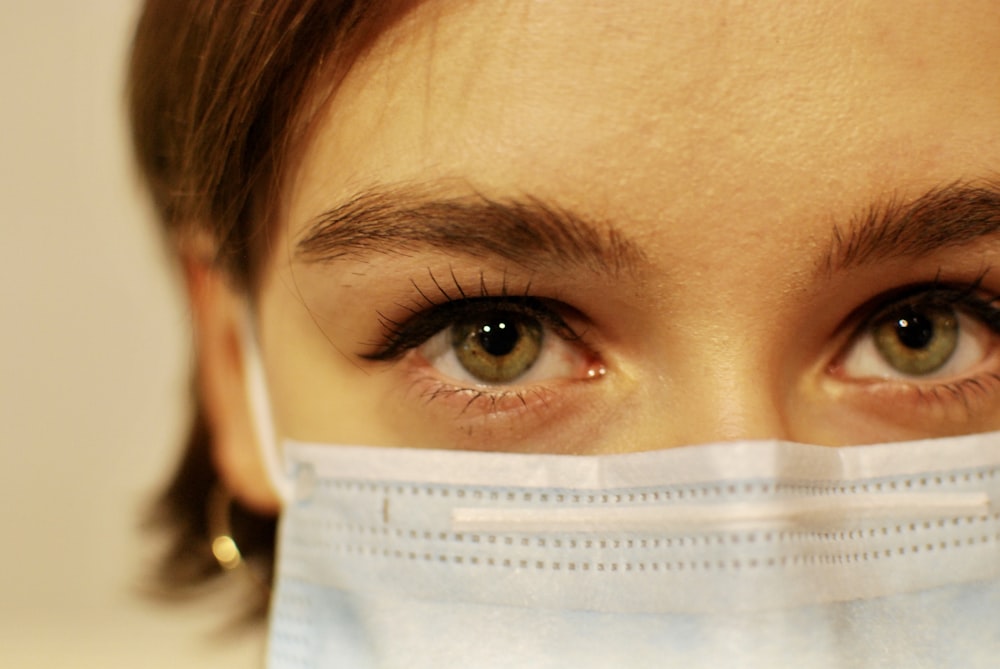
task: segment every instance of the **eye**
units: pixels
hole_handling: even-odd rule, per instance
[[[986,358],[998,334],[992,330],[991,319],[996,319],[996,310],[990,304],[961,293],[935,290],[893,302],[876,313],[859,331],[841,359],[840,368],[844,375],[852,378],[911,379],[937,379],[965,375]]]
[[[542,350],[545,338],[543,326],[537,319],[510,312],[499,312],[492,315],[464,320],[450,327],[450,341],[452,353],[460,366],[474,378],[485,383],[511,383],[530,371],[537,361]]]
[[[388,359],[400,356],[411,349],[428,365],[452,382],[477,386],[504,386],[562,379],[593,378],[603,373],[600,363],[552,305],[536,298],[509,298],[477,298],[458,300],[439,305],[400,324],[394,324],[385,351],[370,357],[377,359]]]
[[[876,349],[884,361],[901,373],[916,376],[926,375],[939,371],[951,358],[958,348],[960,335],[957,315],[953,309],[931,307],[920,309],[908,304],[888,313],[871,327]]]
[[[547,323],[537,316],[504,308],[499,308],[459,319],[431,338],[417,350],[437,371],[455,381],[480,385],[498,385],[525,384],[548,380],[591,377],[596,375],[591,358],[568,329]]]

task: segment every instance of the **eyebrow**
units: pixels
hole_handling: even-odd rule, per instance
[[[920,257],[941,249],[965,246],[980,239],[1000,234],[1000,181],[958,182],[935,188],[914,199],[906,200],[894,197],[872,206],[849,222],[844,230],[836,225],[823,268],[829,273],[904,257]]]
[[[560,270],[582,268],[612,277],[637,272],[646,257],[639,245],[609,223],[591,220],[533,198],[495,200],[478,194],[462,197],[436,197],[423,187],[381,187],[364,191],[316,218],[296,246],[296,257],[306,262],[329,263],[344,259],[362,259],[373,254],[410,254],[429,248],[468,256],[502,258],[532,270],[544,267]],[[957,182],[934,188],[914,199],[893,197],[871,205],[842,226],[836,225],[820,267],[828,274],[898,258],[919,257],[941,249],[964,246],[984,237],[1000,236],[1000,181]]]
[[[316,217],[296,247],[296,257],[306,262],[328,263],[343,259],[359,259],[375,254],[410,254],[428,248],[474,257],[502,258],[531,270],[544,267],[558,270],[585,269],[612,277],[637,271],[645,257],[639,245],[607,222],[591,220],[533,198],[496,200],[478,194],[461,197],[436,198],[421,188],[373,188]]]

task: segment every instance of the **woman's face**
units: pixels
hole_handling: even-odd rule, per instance
[[[1000,11],[993,1],[955,3],[764,3],[750,10],[722,3],[527,2],[510,2],[426,3],[393,29],[358,63],[323,114],[293,177],[258,302],[260,344],[279,433],[286,438],[336,443],[563,453],[612,453],[741,438],[780,438],[833,446],[1000,429],[1000,266],[1000,38]]]

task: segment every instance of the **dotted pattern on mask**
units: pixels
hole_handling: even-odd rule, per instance
[[[929,541],[913,535],[919,529],[916,524],[876,530],[835,533],[771,533],[722,536],[706,538],[693,537],[661,540],[539,540],[522,539],[515,542],[511,536],[473,534],[469,535],[440,533],[436,539],[440,543],[433,551],[422,547],[416,550],[384,548],[361,540],[354,542],[348,540],[329,542],[323,547],[327,550],[362,557],[397,559],[519,569],[535,569],[597,571],[682,571],[772,568],[782,568],[823,564],[845,564],[892,558],[909,554],[946,550],[1000,542],[1000,513],[986,519],[957,519],[935,523],[937,527],[944,528],[947,524],[974,523],[989,524],[986,532],[947,540],[933,539]],[[508,546],[564,547],[586,551],[597,549],[651,549],[718,544],[776,543],[793,538],[800,541],[812,539],[834,543],[843,540],[837,537],[860,538],[866,534],[870,537],[896,535],[903,537],[897,546],[874,550],[827,554],[797,553],[775,557],[720,560],[646,560],[639,562],[567,560],[544,560],[514,557],[499,558],[489,557],[482,558],[471,552],[461,552],[461,543],[494,545],[501,542]],[[345,534],[375,533],[375,528],[342,528]],[[931,530],[931,523],[924,523],[920,527]]]
[[[997,468],[942,475],[845,483],[806,482],[773,484],[768,482],[662,488],[623,493],[567,491],[549,492],[521,489],[319,481],[311,495],[331,499],[345,509],[368,508],[367,515],[329,517],[326,504],[318,505],[325,513],[299,517],[291,538],[301,547],[322,554],[332,553],[361,560],[393,560],[458,565],[471,568],[615,573],[724,571],[842,565],[890,560],[908,555],[1000,546],[1000,512],[984,517],[964,517],[895,523],[858,521],[853,527],[824,530],[778,530],[670,533],[667,537],[644,531],[642,538],[623,537],[621,532],[454,532],[443,521],[428,527],[421,516],[409,524],[405,513],[407,500],[442,510],[442,519],[450,508],[486,505],[492,508],[600,507],[658,505],[712,500],[741,501],[799,496],[828,496],[835,505],[836,496],[928,490],[946,492],[952,489],[995,489],[1000,481]]]

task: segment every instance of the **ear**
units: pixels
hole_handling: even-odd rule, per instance
[[[280,508],[279,498],[271,485],[261,456],[246,390],[246,378],[243,361],[245,341],[244,326],[246,299],[233,288],[223,271],[207,260],[208,254],[184,254],[184,267],[186,283],[193,320],[197,367],[197,380],[199,393],[212,435],[212,459],[224,486],[242,505],[259,513],[275,515]]]

